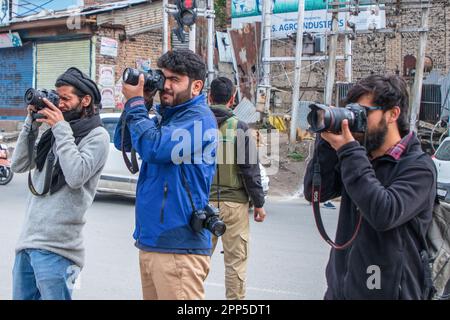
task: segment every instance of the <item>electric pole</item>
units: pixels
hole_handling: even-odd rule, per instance
[[[296,138],[297,134],[296,130],[299,116],[299,102],[301,79],[302,53],[303,53],[303,35],[304,13],[305,0],[299,0],[298,5],[297,29],[296,40],[295,70],[294,77],[294,85],[292,99],[291,117],[290,132],[290,144],[293,145],[296,143]]]
[[[427,3],[422,7],[421,18],[421,28],[419,31],[419,44],[418,57],[416,63],[415,75],[414,82],[411,92],[410,103],[410,131],[417,131],[417,120],[419,117],[421,101],[422,88],[424,71],[425,55],[425,51],[426,51],[429,14],[429,4]]]

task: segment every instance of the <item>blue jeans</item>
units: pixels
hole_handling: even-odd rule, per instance
[[[28,249],[17,252],[13,273],[13,300],[71,300],[72,290],[77,277],[80,272],[80,268],[71,261],[57,254],[44,250],[32,249]]]

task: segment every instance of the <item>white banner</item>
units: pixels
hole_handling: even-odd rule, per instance
[[[297,12],[291,12],[287,13],[272,14],[272,38],[286,38],[297,31]],[[386,27],[386,16],[384,8],[380,9],[381,10],[375,9],[375,14],[370,10],[360,12],[358,16],[350,16],[348,20],[356,24],[356,30],[380,29]],[[310,11],[306,11],[304,19],[304,32],[317,33],[322,33],[331,30],[331,22],[332,14],[324,10],[314,10]],[[232,28],[241,28],[244,23],[261,22],[262,19],[260,15],[258,16],[254,16],[232,19]],[[339,21],[339,27],[341,30],[345,29],[346,17],[346,13],[339,13],[338,19]]]

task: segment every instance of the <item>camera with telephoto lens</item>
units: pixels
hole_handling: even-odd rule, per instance
[[[318,133],[326,131],[334,133],[340,133],[343,120],[347,119],[349,124],[349,128],[351,132],[358,132],[365,133],[367,126],[367,109],[357,103],[351,103],[342,108],[337,108],[319,104],[311,104],[309,107],[311,110],[306,118],[310,126],[311,131]]]
[[[24,100],[27,106],[31,105],[35,107],[37,111],[39,111],[47,107],[47,104],[43,101],[44,97],[57,107],[60,101],[59,96],[55,90],[40,89],[40,90],[31,88],[26,91],[24,96]],[[35,120],[40,118],[44,118],[46,117],[37,113],[32,113],[32,118]]]
[[[152,92],[156,90],[161,91],[164,89],[165,77],[161,70],[153,70],[151,69],[147,72],[140,72],[139,70],[131,68],[126,68],[123,74],[123,81],[128,84],[136,86],[139,82],[139,77],[142,73],[144,76],[144,90]]]
[[[226,226],[224,222],[219,218],[219,210],[211,205],[207,205],[204,210],[194,211],[191,218],[190,225],[193,230],[197,232],[201,232],[204,228],[208,230],[213,234],[218,237],[222,236],[226,230]]]

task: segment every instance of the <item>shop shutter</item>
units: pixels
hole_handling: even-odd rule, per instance
[[[36,74],[37,78],[37,88],[44,88],[53,89],[57,77],[65,72],[69,67],[75,67],[90,76],[91,64],[91,43],[89,39],[81,40],[58,42],[54,42],[38,43],[37,46]]]
[[[23,120],[26,114],[23,98],[25,91],[29,88],[33,86],[34,73],[33,66],[33,47],[32,43],[28,43],[23,46],[18,48],[4,48],[0,49],[0,119],[17,120]]]

